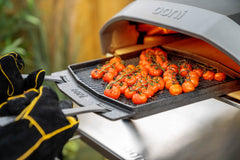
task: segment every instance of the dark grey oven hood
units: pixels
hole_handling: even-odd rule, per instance
[[[240,16],[240,4],[238,0],[203,0],[199,1],[195,0],[136,0],[130,4],[118,13],[113,17],[104,25],[100,31],[101,44],[102,48],[102,53],[106,53],[110,52],[109,47],[111,44],[111,37],[116,27],[123,21],[130,21],[135,22],[146,23],[157,26],[173,30],[202,40],[210,44],[218,49],[230,58],[239,65],[240,63]]]

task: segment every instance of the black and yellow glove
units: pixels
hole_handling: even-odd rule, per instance
[[[45,70],[40,69],[31,73],[26,79],[23,79],[21,73],[23,71],[24,67],[24,62],[20,56],[16,53],[10,53],[0,58],[0,103],[6,101],[8,97],[16,95],[21,94],[26,90],[30,89],[31,88],[38,88],[42,85],[44,78],[45,74]]]
[[[1,128],[0,129],[0,159],[3,160],[19,159],[20,160],[24,159],[43,160],[52,160],[60,154],[62,150],[65,143],[72,137],[78,126],[78,120],[74,117],[70,116],[66,117],[61,110],[63,108],[69,108],[73,107],[72,101],[59,101],[57,95],[51,88],[47,87],[40,87],[39,91],[35,89],[31,89],[23,94],[16,96],[8,98],[7,102],[2,103],[0,107],[8,108],[9,112],[13,114],[18,115],[15,122],[9,124]]]

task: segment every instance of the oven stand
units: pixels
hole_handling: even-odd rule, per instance
[[[81,136],[81,139],[104,156],[112,160],[133,160],[152,159],[150,160],[165,159],[171,160],[178,159],[191,159],[196,156],[200,159],[210,159],[214,160],[233,159],[232,155],[240,157],[239,149],[240,145],[240,141],[236,141],[236,139],[240,139],[240,113],[238,108],[232,107],[232,105],[222,102],[225,97],[221,97],[220,101],[213,98],[209,99],[157,114],[136,120],[123,120],[111,121],[97,114],[91,113],[82,114],[78,116],[80,122],[78,130]],[[229,146],[232,150],[226,150]],[[215,157],[210,157],[214,155]]]

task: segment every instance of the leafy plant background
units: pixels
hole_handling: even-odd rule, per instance
[[[40,67],[49,70],[50,67],[48,58],[47,53],[46,39],[45,39],[40,19],[36,15],[34,1],[32,0],[26,1],[21,1],[25,3],[20,3],[16,1],[0,1],[0,32],[1,30],[0,39],[0,54],[2,55],[6,54],[10,52],[18,52],[24,59],[26,66],[26,72],[33,70]]]

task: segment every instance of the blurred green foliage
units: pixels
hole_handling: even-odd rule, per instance
[[[64,147],[63,152],[64,160],[80,160],[78,159],[87,160],[107,160],[104,157],[93,149],[91,148],[79,139],[74,139],[76,140],[69,141]]]
[[[23,58],[26,64],[26,72],[32,71],[37,68],[44,68],[45,70],[49,70],[49,62],[47,54],[46,38],[45,40],[41,22],[37,15],[34,0],[2,0],[0,3],[0,54],[1,56],[10,52],[16,52],[20,54]]]

